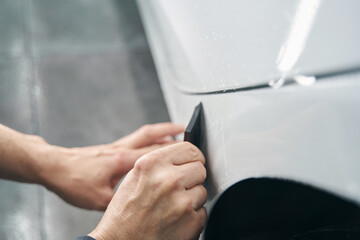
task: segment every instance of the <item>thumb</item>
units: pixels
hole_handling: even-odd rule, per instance
[[[121,150],[115,154],[113,159],[112,160],[112,164],[109,168],[109,184],[113,190],[115,186],[116,186],[120,179],[130,171],[133,167],[135,163],[138,158],[138,154],[136,153],[132,150]]]
[[[155,143],[167,136],[174,136],[183,132],[184,130],[184,126],[179,124],[175,124],[167,122],[168,123],[160,123],[148,125],[145,125],[133,133],[115,142],[115,144],[125,147],[133,149],[144,147]]]

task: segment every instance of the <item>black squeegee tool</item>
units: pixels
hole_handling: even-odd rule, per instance
[[[205,146],[205,121],[203,111],[202,103],[199,103],[195,108],[194,112],[190,121],[185,131],[184,140],[190,142],[196,146],[205,154],[206,151]]]
[[[190,121],[185,131],[184,140],[190,142],[199,148],[203,154],[206,160],[207,158],[206,124],[203,107],[201,101],[195,108],[194,112]],[[207,169],[207,177],[204,183],[208,193],[208,197],[214,197],[216,193],[215,185],[216,186],[212,173],[209,169],[210,165],[210,161],[206,161],[205,165]]]

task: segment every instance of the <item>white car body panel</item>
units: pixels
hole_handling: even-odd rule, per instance
[[[180,90],[188,92],[204,92],[263,84],[286,75],[292,75],[297,73],[310,74],[323,72],[351,67],[360,63],[360,17],[358,13],[360,9],[360,2],[356,0],[339,1],[339,0],[271,1],[262,0],[248,1],[230,0],[226,1],[208,0],[185,0],[181,1],[165,0],[138,0],[155,57],[159,71],[170,71],[167,81],[171,81]]]
[[[215,191],[210,194],[211,199],[236,182],[252,177],[272,177],[296,180],[325,190],[360,204],[360,76],[358,72],[323,78],[305,85],[295,84],[284,86],[277,89],[268,87],[244,91],[226,92],[228,90],[267,84],[272,81],[296,75],[309,75],[344,69],[360,65],[360,2],[355,0],[339,1],[333,0],[315,1],[318,5],[305,5],[310,1],[245,1],[185,0],[181,1],[161,0],[137,0],[139,5],[172,121],[187,124],[195,107],[199,102],[203,103],[206,125],[208,156],[208,171]],[[302,35],[293,40],[294,29]],[[305,21],[305,30],[295,25]],[[300,16],[308,20],[295,20]],[[215,90],[218,94],[209,94]]]

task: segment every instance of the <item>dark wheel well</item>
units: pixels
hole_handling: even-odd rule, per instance
[[[299,240],[322,239],[360,239],[360,209],[358,205],[326,192],[310,186],[287,180],[266,178],[259,178],[257,179],[248,179],[235,184],[225,191],[215,204],[210,214],[205,232],[205,240],[225,240],[229,239],[264,240],[274,239],[278,240],[287,239]]]

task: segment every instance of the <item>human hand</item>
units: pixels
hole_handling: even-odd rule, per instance
[[[89,235],[98,240],[135,240],[139,239],[156,240],[190,240],[198,238],[206,222],[206,211],[204,207],[207,197],[206,189],[201,185],[206,177],[206,171],[204,166],[205,160],[203,155],[200,150],[190,143],[186,142],[182,142],[153,151],[143,156],[135,163],[135,167],[130,171],[119,187],[115,195],[109,205],[102,219],[96,228]]]
[[[95,146],[76,148],[66,148],[51,146],[51,149],[42,155],[46,163],[42,168],[41,175],[43,180],[41,183],[49,189],[57,194],[67,202],[71,204],[82,208],[100,210],[105,210],[107,206],[114,194],[114,188],[122,177],[132,168],[137,159],[146,153],[158,148],[175,143],[172,137],[184,131],[184,126],[170,123],[159,123],[157,124],[145,125],[133,133],[113,143]]]

